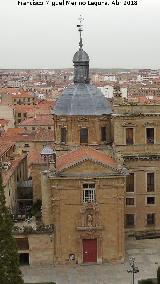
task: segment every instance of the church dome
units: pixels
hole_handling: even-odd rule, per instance
[[[58,115],[96,115],[111,114],[112,112],[111,106],[109,102],[104,96],[101,90],[90,84],[89,71],[89,57],[87,53],[83,49],[82,37],[81,36],[82,28],[80,24],[79,27],[80,35],[79,50],[75,54],[73,58],[74,68],[74,83],[66,88],[58,99],[55,106],[53,110],[53,114]]]
[[[82,84],[75,84],[71,85],[64,90],[62,94],[58,99],[52,114],[61,115],[96,115],[111,114],[112,110],[110,102],[105,98],[101,91],[101,90],[90,84],[84,84],[80,83]]]
[[[82,49],[79,49],[74,55],[73,59],[73,63],[78,62],[87,62],[88,61],[89,63],[89,57],[87,53]]]

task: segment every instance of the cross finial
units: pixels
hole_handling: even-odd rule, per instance
[[[79,18],[78,21],[79,19],[79,24],[77,25],[78,29],[78,30],[80,33],[80,41],[79,44],[81,50],[83,46],[82,37],[82,33],[83,29],[82,22],[84,19],[81,14]]]

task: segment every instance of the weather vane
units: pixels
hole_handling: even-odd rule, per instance
[[[82,35],[83,27],[82,23],[84,19],[81,14],[79,18],[78,21],[79,19],[79,24],[77,25],[78,29],[78,30],[80,33],[80,40],[79,45],[82,50],[83,45],[82,40]]]

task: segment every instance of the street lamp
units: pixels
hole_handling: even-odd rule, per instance
[[[138,273],[139,271],[138,267],[135,265],[135,258],[134,257],[130,257],[129,259],[130,269],[127,270],[128,273],[132,273],[132,284],[134,284],[134,279],[135,281],[134,277],[135,273]]]

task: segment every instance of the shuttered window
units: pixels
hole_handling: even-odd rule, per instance
[[[61,143],[67,144],[66,143],[67,131],[65,127],[62,127],[61,130]]]
[[[134,192],[134,173],[130,173],[129,176],[126,177],[126,192]]]
[[[147,192],[153,192],[154,190],[154,173],[147,173]]]
[[[101,141],[104,142],[106,141],[106,127],[101,127]]]
[[[88,129],[86,128],[81,128],[80,131],[80,143],[88,143]]]
[[[132,145],[133,143],[133,128],[126,128],[126,145]]]

